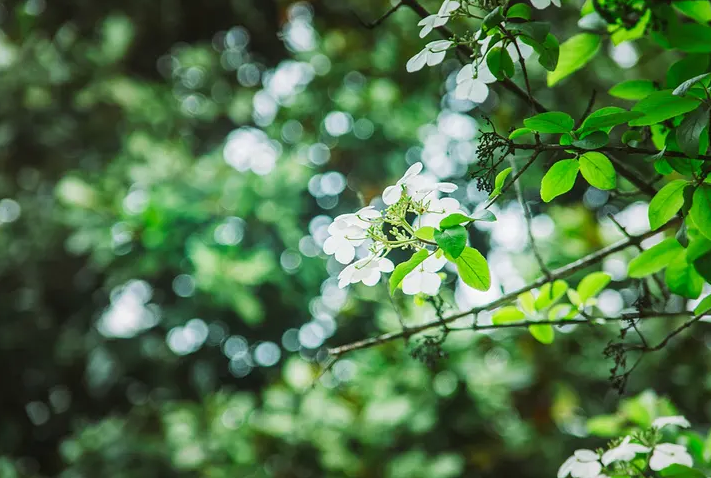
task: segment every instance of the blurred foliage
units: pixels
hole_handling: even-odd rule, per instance
[[[618,398],[607,382],[611,364],[600,353],[616,331],[566,333],[548,348],[517,332],[457,333],[444,345],[448,357],[428,369],[398,342],[350,355],[317,381],[327,344],[343,343],[397,327],[397,317],[383,290],[340,291],[335,284],[336,265],[319,252],[328,218],[369,201],[423,151],[423,137],[438,130],[450,157],[442,167],[460,183],[461,200],[473,204],[485,197],[465,175],[473,156],[474,122],[463,107],[440,97],[459,65],[456,59],[420,75],[408,75],[402,66],[419,48],[415,15],[403,10],[376,29],[364,29],[351,12],[375,19],[386,5],[377,1],[293,3],[288,1],[104,2],[26,0],[0,4],[0,358],[8,372],[0,396],[0,477],[156,477],[160,476],[255,477],[357,476],[362,477],[550,476],[586,432],[586,417],[614,411]],[[630,393],[651,387],[670,396],[694,424],[706,424],[710,411],[706,334],[684,337],[643,363],[629,381]],[[584,202],[585,186],[564,199],[575,206],[547,210],[555,231],[540,243],[555,266],[597,249],[603,241],[594,221],[600,211]],[[595,72],[540,95],[582,112],[591,86],[610,85],[618,77],[655,77],[660,63],[644,39],[637,44],[644,61],[623,72],[607,54],[594,59]],[[527,105],[501,95],[481,107],[505,129],[524,114]],[[491,251],[525,280],[535,276],[535,262],[525,251]],[[565,37],[576,27],[577,11],[551,11],[555,29]],[[417,320],[427,309],[398,300],[398,308]],[[542,171],[538,169],[524,186],[536,195]],[[533,71],[534,84],[545,85],[545,71]],[[624,301],[633,303],[636,292],[630,283]],[[486,249],[485,233],[471,240]]]

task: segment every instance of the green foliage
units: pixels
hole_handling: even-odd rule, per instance
[[[633,120],[628,123],[632,126],[649,126],[675,117],[696,109],[699,105],[699,101],[694,98],[676,96],[670,89],[656,92],[650,94],[640,101],[633,107],[633,111],[637,111],[642,113],[646,116]]]
[[[565,133],[571,131],[574,125],[574,120],[568,114],[561,112],[545,112],[529,118],[524,119],[524,125],[531,130],[541,133]]]
[[[696,188],[693,194],[693,202],[688,214],[696,226],[706,238],[711,239],[711,185],[702,184]]]
[[[657,90],[653,81],[649,80],[628,80],[617,84],[609,90],[609,94],[612,96],[628,100],[642,100]]]
[[[513,62],[509,54],[506,49],[499,47],[494,47],[489,52],[486,59],[489,69],[499,80],[503,80],[505,78],[509,78],[513,76],[515,71]]]
[[[550,168],[543,178],[541,185],[541,197],[544,202],[549,202],[556,197],[569,191],[573,188],[581,164],[575,159],[566,159],[557,162]]]
[[[457,267],[458,272],[463,282],[469,286],[475,289],[484,291],[489,289],[491,284],[490,274],[487,262],[480,252],[473,248],[469,247],[465,247],[461,253],[456,257],[454,261]]]
[[[653,274],[667,267],[679,254],[683,252],[683,248],[677,239],[673,238],[668,238],[646,250],[632,260],[629,264],[628,273],[630,277],[639,278]]]
[[[587,152],[579,157],[580,171],[584,178],[593,186],[603,190],[615,189],[617,182],[616,173],[614,167],[608,158],[604,154],[597,152]]]
[[[664,225],[676,215],[682,207],[684,203],[684,190],[688,185],[688,181],[678,179],[670,182],[660,189],[652,199],[649,206],[648,213],[650,228],[655,230]]]
[[[392,295],[402,282],[406,275],[410,273],[428,257],[430,253],[425,249],[421,249],[413,254],[408,260],[397,265],[390,276],[389,281],[389,286],[390,292]]]
[[[549,73],[547,79],[548,87],[553,86],[559,82],[585,66],[600,50],[601,40],[598,35],[587,33],[581,33],[570,38],[560,45],[560,55],[555,70]]]
[[[466,230],[463,226],[453,225],[446,229],[434,231],[434,238],[437,244],[446,254],[450,255],[453,259],[457,259],[464,250],[465,249],[468,235]]]

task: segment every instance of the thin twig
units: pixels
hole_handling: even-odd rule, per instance
[[[605,257],[623,250],[659,233],[667,228],[677,226],[680,221],[677,217],[658,230],[650,231],[622,240],[557,269],[553,270],[548,278],[542,277],[514,291],[504,295],[484,305],[451,315],[441,320],[438,319],[408,328],[408,333],[412,335],[429,329],[441,326],[442,322],[449,323],[464,317],[477,314],[480,312],[494,309],[516,299],[522,293],[538,288],[551,281],[567,277],[592,265],[601,262]],[[377,346],[403,337],[402,332],[392,332],[368,338],[328,350],[330,355],[340,356],[351,351]],[[508,324],[501,324],[493,328],[500,327]]]
[[[352,13],[357,19],[362,26],[368,29],[373,29],[377,27],[381,24],[386,20],[400,8],[404,6],[403,2],[399,2],[394,5],[386,12],[378,18],[371,22],[367,22],[362,19],[355,11],[356,10],[351,10]]]

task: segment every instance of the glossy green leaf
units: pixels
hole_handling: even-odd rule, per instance
[[[430,226],[424,226],[416,230],[414,235],[419,239],[432,242],[434,239],[435,228]]]
[[[592,151],[584,154],[579,158],[580,166],[580,171],[584,178],[593,186],[599,189],[606,190],[614,189],[617,183],[616,174],[614,167],[608,158],[602,153]]]
[[[660,471],[660,476],[667,478],[705,478],[706,474],[699,470],[682,465],[678,464],[673,464],[665,468]]]
[[[699,303],[694,310],[694,314],[697,315],[705,314],[710,311],[711,311],[711,294],[710,294],[700,301]]]
[[[506,178],[507,178],[512,171],[512,167],[508,167],[501,171],[496,175],[495,181],[494,183],[495,189],[502,189],[505,183]]]
[[[655,230],[667,223],[670,219],[674,217],[684,204],[684,189],[689,183],[684,180],[674,180],[662,187],[652,199],[648,209],[648,215],[651,230]]]
[[[628,80],[617,84],[609,90],[609,94],[612,96],[628,100],[641,100],[657,90],[653,82],[649,80]]]
[[[703,184],[693,192],[693,202],[689,213],[694,223],[699,230],[706,238],[711,239],[711,185]]]
[[[609,136],[606,132],[602,131],[594,131],[581,139],[573,141],[572,145],[582,149],[591,150],[597,149],[603,147],[609,143]]]
[[[676,0],[671,4],[679,11],[700,23],[706,23],[711,22],[711,2],[704,0]]]
[[[492,48],[486,57],[487,65],[492,74],[498,79],[501,80],[512,77],[514,75],[515,71],[513,62],[507,50],[498,46]]]
[[[529,325],[529,331],[534,338],[538,341],[543,344],[551,344],[554,340],[555,333],[552,325],[548,324],[542,324],[538,325]]]
[[[517,322],[521,321],[525,319],[524,313],[514,306],[506,306],[498,309],[493,313],[491,319],[493,324],[497,325],[506,323]]]
[[[486,209],[481,209],[483,210],[476,211],[472,214],[472,218],[476,221],[485,222],[496,222],[496,217],[490,210]]]
[[[696,53],[704,53],[711,52],[711,26],[694,23],[681,23],[677,21],[670,23],[667,36],[671,47],[682,51]]]
[[[527,128],[518,128],[510,133],[509,135],[509,139],[513,140],[526,135],[534,133],[531,129]]]
[[[520,294],[517,299],[520,306],[522,310],[526,313],[530,315],[534,315],[536,311],[535,302],[535,297],[531,291],[527,291]]]
[[[406,261],[397,265],[393,271],[389,279],[389,286],[390,292],[392,295],[407,274],[411,272],[428,257],[429,253],[426,249],[421,249],[412,255],[409,260]]]
[[[531,7],[524,3],[518,3],[511,5],[508,9],[506,13],[506,18],[521,18],[527,20],[531,20]]]
[[[556,197],[571,190],[575,183],[580,166],[579,162],[575,159],[566,159],[557,162],[549,169],[542,179],[541,190],[541,197],[544,202],[549,202]]]
[[[462,224],[472,222],[474,219],[460,213],[454,213],[447,216],[441,220],[439,225],[442,230],[447,229]]]
[[[434,237],[436,243],[443,251],[454,259],[458,258],[466,246],[466,243],[468,236],[467,230],[461,226],[454,226],[444,230],[435,230]]]
[[[709,54],[688,54],[687,56],[671,65],[666,76],[667,88],[675,88],[687,80],[702,74],[706,72],[709,66]]]
[[[709,121],[709,108],[702,106],[688,114],[676,129],[676,136],[677,142],[681,150],[688,156],[695,159],[699,154],[701,138],[708,127]]]
[[[556,69],[548,74],[547,82],[549,87],[553,86],[576,71],[582,68],[596,55],[600,48],[601,44],[601,40],[599,36],[591,33],[582,33],[572,37],[560,45],[560,53],[558,63]]]
[[[589,130],[602,130],[622,124],[626,123],[634,119],[641,118],[645,114],[638,111],[629,111],[616,107],[605,107],[594,112],[589,115],[582,124],[581,129],[582,131]]]
[[[704,280],[698,273],[692,264],[687,264],[686,251],[682,251],[677,257],[670,262],[665,272],[665,281],[671,292],[689,299],[695,299],[699,297],[702,291]]]
[[[524,125],[531,130],[543,133],[565,133],[571,131],[574,126],[574,121],[572,117],[566,113],[560,112],[545,112],[529,118],[524,119]]]
[[[658,272],[668,266],[671,261],[683,251],[683,248],[676,238],[668,238],[641,253],[630,262],[628,268],[628,275],[633,278],[641,278]]]
[[[609,283],[611,279],[610,275],[604,272],[593,272],[582,279],[577,288],[578,295],[578,299],[583,303],[587,302],[587,300],[599,294]]]
[[[553,305],[563,297],[568,289],[568,284],[563,280],[557,280],[552,283],[546,283],[540,288],[539,293],[535,300],[535,309],[539,311],[547,308]]]
[[[469,286],[475,289],[484,291],[489,289],[491,284],[489,269],[486,260],[479,251],[470,247],[466,247],[455,261],[459,275],[463,282]]]
[[[645,116],[629,121],[630,126],[642,126],[651,125],[686,113],[698,107],[700,103],[698,99],[674,95],[670,90],[663,90],[651,94],[639,102],[633,107],[633,111],[638,111],[645,114]]]

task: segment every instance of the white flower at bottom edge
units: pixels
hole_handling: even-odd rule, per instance
[[[560,0],[531,0],[531,4],[537,9],[544,9],[551,5],[552,4],[558,7],[561,7],[561,3]]]
[[[412,57],[406,64],[406,70],[409,72],[415,72],[421,70],[425,65],[434,66],[442,62],[446,56],[446,52],[453,44],[453,42],[448,40],[437,40],[427,44],[425,48]]]
[[[691,426],[688,420],[683,416],[680,415],[676,416],[659,417],[652,422],[652,428],[660,429],[668,425],[673,425],[685,428],[689,428]]]
[[[598,454],[591,450],[587,449],[581,449],[575,451],[573,455],[566,460],[561,466],[558,471],[557,478],[564,478],[569,475],[575,478],[595,478],[599,476],[602,469]]]
[[[631,443],[631,437],[627,436],[618,446],[607,451],[602,456],[601,462],[602,460],[603,465],[607,466],[611,463],[618,461],[623,461],[628,462],[634,459],[637,453],[649,453],[650,448],[640,444],[635,443]]]
[[[444,256],[438,258],[435,253],[427,258],[412,271],[405,276],[402,283],[402,289],[405,294],[410,295],[414,295],[421,293],[432,296],[437,295],[442,281],[440,277],[437,273],[446,264],[447,260]]]
[[[389,259],[381,257],[377,257],[370,255],[351,264],[344,269],[338,276],[339,282],[338,284],[339,288],[343,288],[350,284],[361,282],[368,286],[375,286],[380,280],[382,272],[388,273],[394,271],[394,265]]]
[[[670,443],[664,443],[655,446],[649,463],[650,469],[657,471],[664,469],[674,464],[684,465],[688,467],[693,466],[693,459],[684,446]]]
[[[497,81],[496,77],[492,74],[484,61],[482,61],[477,65],[471,63],[464,66],[457,75],[456,80],[457,85],[454,94],[457,99],[469,100],[476,103],[483,103],[488,96],[489,90],[487,85]]]

